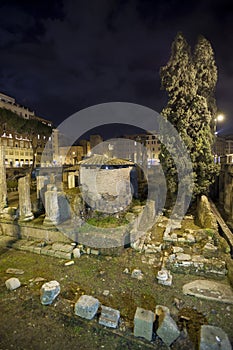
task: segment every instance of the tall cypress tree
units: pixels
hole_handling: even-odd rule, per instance
[[[198,87],[198,94],[206,98],[209,111],[211,115],[211,127],[213,131],[215,127],[215,122],[217,111],[216,101],[215,96],[215,90],[218,76],[217,75],[217,68],[214,56],[214,52],[210,43],[207,39],[202,36],[200,36],[195,47],[194,52],[193,58],[194,66],[196,70],[196,83]]]
[[[172,45],[172,52],[171,57],[167,65],[161,68],[160,74],[163,88],[167,91],[168,97],[168,105],[163,109],[162,114],[165,118],[174,125],[186,145],[192,161],[193,169],[194,186],[193,195],[197,196],[208,193],[209,185],[214,181],[216,170],[213,157],[211,153],[212,136],[211,127],[211,115],[206,96],[201,95],[201,88],[198,84],[196,69],[191,57],[190,48],[185,39],[182,33],[178,33]],[[177,190],[177,171],[172,158],[164,145],[161,151],[160,159],[167,179],[168,188],[171,193],[175,194]]]

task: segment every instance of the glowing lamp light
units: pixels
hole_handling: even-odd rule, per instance
[[[215,120],[216,121],[220,122],[224,120],[224,118],[225,118],[223,114],[219,114],[219,116],[218,114]]]

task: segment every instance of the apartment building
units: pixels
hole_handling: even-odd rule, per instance
[[[0,108],[4,108],[9,110],[15,113],[21,117],[25,119],[34,119],[39,121],[49,126],[52,126],[52,122],[40,117],[36,116],[34,111],[30,111],[29,108],[26,107],[21,105],[16,102],[15,98],[14,98],[2,93],[0,93]]]
[[[1,136],[1,143],[4,147],[5,155],[5,163],[7,167],[13,167],[30,166],[33,161],[34,156],[36,164],[40,164],[42,155],[46,163],[51,162],[52,148],[47,148],[44,152],[44,147],[47,142],[47,140],[44,135],[37,134],[37,139],[38,137],[37,144],[38,146],[36,151],[33,155],[33,150],[32,145],[30,139],[22,135],[5,130],[5,131]],[[0,108],[8,109],[22,118],[27,119],[32,119],[37,120],[41,123],[50,126],[52,125],[52,122],[40,117],[36,116],[34,112],[29,110],[28,108],[17,104],[14,98],[4,94],[0,92]]]
[[[28,166],[28,165],[32,164],[33,158],[33,152],[30,140],[19,135],[12,135],[11,133],[7,134],[6,132],[2,135],[1,139],[1,143],[4,147],[5,151],[5,163],[7,167],[19,167],[24,165]]]

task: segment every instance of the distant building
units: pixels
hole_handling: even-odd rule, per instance
[[[46,141],[45,136],[38,134],[38,147],[36,153],[33,155],[31,140],[28,138],[8,130],[5,130],[1,136],[1,142],[5,149],[5,163],[7,167],[15,167],[28,166],[32,164],[34,155],[35,157],[36,164],[40,164],[42,153],[44,159],[48,164],[51,160],[52,149],[47,148],[44,153],[44,148]],[[40,117],[37,117],[34,112],[30,111],[27,107],[22,106],[16,103],[14,98],[6,95],[0,92],[0,108],[4,108],[9,110],[16,114],[20,117],[26,119],[32,119],[37,120],[41,123],[51,126],[52,122]]]
[[[215,136],[215,140],[213,146],[213,153],[215,157],[220,157],[225,155],[226,153],[226,141],[224,137]]]
[[[83,152],[83,147],[81,146],[67,146],[65,147],[60,147],[59,150],[59,159],[61,164],[71,165],[75,165],[80,161],[81,161],[84,155]]]
[[[233,136],[228,136],[226,139],[226,154],[233,154]]]
[[[103,139],[100,135],[96,134],[97,135],[90,135],[90,147],[92,151],[97,145],[100,145],[101,145],[103,141]],[[102,154],[101,147],[102,146],[99,146],[98,149],[101,154]],[[95,153],[96,153],[95,149],[94,152]]]
[[[121,148],[120,144],[117,148],[119,153],[115,156],[131,160],[134,162],[139,164],[144,161],[146,156],[148,165],[152,165],[159,162],[159,155],[161,147],[161,143],[156,132],[151,133],[141,134],[125,135],[124,137],[125,141],[123,143]]]
[[[91,151],[90,141],[83,139],[84,140],[79,140],[78,144],[83,147],[83,154],[85,155],[89,155]]]
[[[18,104],[17,102],[16,104],[15,98],[9,96],[2,93],[0,93],[0,108],[4,108],[9,110],[15,113],[19,116],[25,119],[32,119],[37,120],[49,126],[52,126],[52,122],[40,117],[36,116],[34,111],[30,111],[28,108]]]
[[[222,163],[232,163],[233,155],[233,135],[229,135],[229,136],[222,137],[216,136],[215,141],[213,145],[213,153],[215,158],[215,162]]]
[[[30,140],[21,136],[17,135],[13,135],[10,133],[6,133],[6,132],[2,135],[1,140],[1,142],[4,147],[5,151],[5,161],[6,167],[19,167],[25,165],[31,165],[33,160],[33,152]]]

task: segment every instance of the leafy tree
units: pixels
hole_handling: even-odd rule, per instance
[[[33,159],[31,169],[31,172],[35,166],[36,155],[37,153],[38,148],[43,148],[48,139],[52,132],[52,128],[49,126],[35,119],[25,119],[25,123],[24,124],[19,131],[28,138],[31,142],[31,144],[33,152]]]
[[[209,185],[214,182],[215,175],[217,170],[211,152],[212,136],[210,124],[212,118],[206,97],[199,94],[201,90],[198,85],[196,77],[196,69],[192,60],[191,51],[182,33],[178,33],[172,45],[172,50],[171,57],[166,66],[162,67],[160,72],[162,84],[162,88],[166,90],[168,95],[168,101],[167,106],[163,109],[162,114],[167,120],[173,124],[187,147],[189,153],[191,158],[193,167],[194,189],[193,193],[195,197],[204,194],[208,194]],[[178,186],[177,171],[173,159],[164,145],[161,149],[160,159],[167,179],[167,185],[171,194],[175,194]],[[180,154],[180,161],[185,163],[184,157]],[[174,142],[167,137],[167,142]]]

